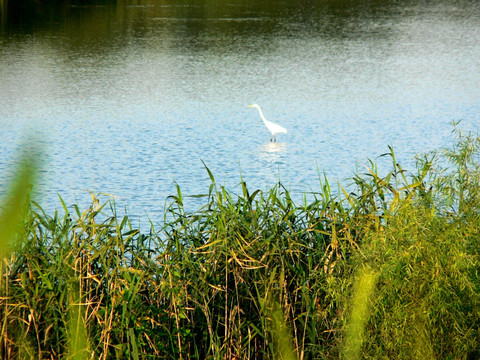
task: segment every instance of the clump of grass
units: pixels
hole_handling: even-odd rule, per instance
[[[150,267],[154,262],[151,248],[147,247],[146,236],[131,228],[128,218],[117,218],[113,207],[112,216],[100,222],[95,220],[104,207],[98,207],[95,201],[92,207],[81,213],[77,206],[71,214],[65,206],[65,214],[61,215],[57,212],[50,216],[46,214],[34,202],[25,220],[22,241],[17,244],[12,256],[4,261],[5,265],[3,275],[6,280],[2,285],[1,309],[3,322],[1,352],[3,358],[22,358],[26,352],[28,357],[33,354],[40,358],[68,356],[75,359],[98,358],[107,358],[115,354],[127,354],[134,358],[148,342],[148,334],[137,328],[137,319],[142,319],[141,326],[147,326],[153,308],[149,285],[147,278],[155,278],[156,272]],[[156,238],[153,234],[147,241],[152,245]]]
[[[181,188],[169,198],[162,227],[143,233],[132,226],[127,216],[118,216],[112,200],[101,205],[95,195],[91,207],[85,210],[63,204],[62,212],[47,214],[34,201],[26,211],[7,211],[9,224],[2,239],[18,239],[3,246],[0,291],[0,316],[2,320],[0,354],[1,358],[96,358],[234,359],[433,358],[461,358],[475,350],[480,319],[478,269],[479,163],[478,138],[461,135],[453,149],[431,154],[419,161],[415,173],[407,173],[397,162],[392,148],[386,155],[392,159],[392,170],[382,177],[372,161],[365,173],[352,176],[352,184],[334,195],[326,178],[311,203],[295,204],[281,183],[267,191],[250,191],[242,181],[241,194],[233,194],[217,184],[210,170],[211,184],[202,208],[192,213],[185,212]],[[359,269],[371,269],[362,275]]]
[[[480,165],[479,159],[480,139],[470,134],[466,136],[457,131],[457,142],[453,149],[443,149],[431,154],[420,162],[422,172],[412,177],[419,185],[414,192],[402,194],[397,200],[395,196],[385,209],[381,227],[368,229],[362,241],[362,249],[352,259],[351,264],[355,267],[369,266],[380,274],[370,310],[371,318],[366,329],[361,357],[376,358],[423,359],[464,358],[478,347],[478,324],[480,304],[478,275],[479,265],[478,241],[480,232],[480,199],[479,195]],[[437,164],[430,159],[442,159]]]

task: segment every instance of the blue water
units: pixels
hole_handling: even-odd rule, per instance
[[[347,186],[349,176],[393,146],[399,161],[408,169],[414,168],[414,155],[452,144],[451,121],[462,120],[462,129],[477,131],[480,123],[480,22],[480,5],[475,2],[390,3],[373,9],[358,7],[324,8],[319,5],[276,12],[248,7],[211,9],[192,5],[182,7],[152,2],[147,6],[115,6],[70,8],[68,16],[45,26],[1,31],[0,43],[0,191],[4,192],[7,179],[26,138],[33,136],[42,144],[42,170],[35,198],[50,211],[60,206],[57,193],[69,204],[76,202],[86,207],[90,198],[88,190],[114,195],[118,208],[125,209],[136,221],[143,222],[148,218],[160,223],[166,197],[176,192],[175,184],[179,184],[185,196],[206,193],[211,182],[203,163],[212,171],[218,184],[239,193],[241,176],[250,189],[267,189],[281,180],[299,202],[305,192],[319,191],[319,174]],[[256,110],[246,106],[258,102],[268,119],[288,128],[273,144]],[[202,200],[186,197],[186,205],[191,209],[198,207]],[[381,157],[378,162],[388,171],[388,162]]]

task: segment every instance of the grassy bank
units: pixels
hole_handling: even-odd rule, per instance
[[[340,195],[333,195],[326,179],[313,203],[299,205],[292,201],[287,190],[280,185],[268,191],[250,191],[244,183],[242,195],[233,195],[213,180],[203,207],[194,213],[184,212],[181,190],[170,198],[164,227],[143,233],[132,227],[127,217],[118,216],[112,203],[100,204],[95,200],[87,210],[66,206],[61,213],[47,214],[26,196],[32,166],[23,166],[0,216],[0,249],[3,259],[0,266],[0,357],[4,359],[34,358],[97,359],[127,358],[204,359],[459,359],[474,358],[480,345],[479,214],[480,205],[479,138],[456,131],[456,145],[419,158],[417,169],[406,173],[397,162],[392,149],[385,155],[392,159],[391,172],[380,178],[374,163],[362,174],[353,175],[347,190],[340,188]]]

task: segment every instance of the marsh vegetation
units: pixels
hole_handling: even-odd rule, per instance
[[[393,149],[384,155],[391,159],[391,170],[382,177],[374,162],[362,173],[352,175],[351,184],[333,191],[326,177],[312,203],[296,204],[281,184],[268,191],[252,190],[243,182],[241,194],[235,194],[216,184],[213,173],[206,169],[212,181],[202,207],[193,213],[184,211],[181,188],[168,199],[163,226],[144,233],[132,226],[128,216],[119,216],[112,201],[100,204],[96,195],[88,210],[64,204],[63,210],[48,214],[26,195],[36,173],[32,162],[21,167],[2,208],[0,223],[1,274],[0,281],[0,356],[4,359],[60,358],[71,359],[154,358],[177,359],[393,359],[465,359],[479,348],[480,296],[479,266],[480,142],[476,136],[455,131],[457,145],[418,157],[415,171],[406,171],[397,163]]]

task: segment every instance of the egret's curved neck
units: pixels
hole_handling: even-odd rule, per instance
[[[265,124],[267,120],[266,120],[260,107],[257,107],[257,108],[262,119]]]

